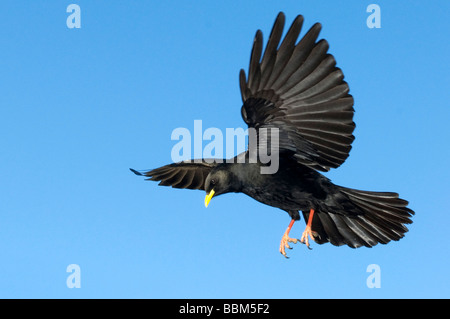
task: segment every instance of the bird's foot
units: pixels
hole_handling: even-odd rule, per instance
[[[307,225],[304,231],[300,240],[301,243],[306,244],[306,247],[307,245],[308,249],[311,249],[310,246],[308,237],[315,241],[315,238],[320,238],[320,236],[317,232],[313,231],[312,231],[311,227]]]
[[[289,258],[286,253],[285,249],[288,248],[288,249],[292,249],[292,248],[288,243],[290,242],[294,244],[296,244],[299,240],[294,238],[290,238],[286,232],[281,239],[280,248],[280,252],[284,257]]]

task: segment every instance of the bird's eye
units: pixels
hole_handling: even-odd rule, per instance
[[[217,184],[216,183],[216,180],[214,179],[212,179],[210,183],[213,185]]]

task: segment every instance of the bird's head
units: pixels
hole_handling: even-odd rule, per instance
[[[237,191],[234,186],[234,180],[233,175],[226,165],[225,166],[217,167],[210,172],[207,177],[205,181],[205,189],[206,193],[205,202],[205,207],[208,207],[210,201],[213,196],[216,196],[230,192]]]

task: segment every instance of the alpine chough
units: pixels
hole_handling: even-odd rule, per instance
[[[386,244],[392,240],[398,241],[408,230],[405,224],[410,224],[413,211],[407,207],[408,202],[400,198],[397,193],[365,191],[342,187],[334,184],[321,173],[340,166],[349,155],[354,137],[353,107],[354,101],[341,69],[336,66],[335,58],[328,52],[329,44],[325,39],[317,40],[322,25],[316,22],[297,43],[304,19],[301,15],[297,16],[281,42],[286,16],[281,12],[277,16],[266,46],[263,53],[263,36],[260,30],[256,32],[251,53],[248,75],[241,68],[239,76],[240,89],[243,102],[241,113],[244,122],[260,137],[265,134],[265,147],[271,143],[276,143],[279,161],[278,170],[272,174],[261,174],[261,168],[268,164],[261,161],[250,161],[250,156],[263,148],[261,138],[255,143],[248,143],[248,149],[234,158],[219,162],[206,159],[189,160],[168,165],[148,171],[141,172],[131,169],[135,174],[144,176],[153,181],[160,181],[159,185],[177,188],[206,190],[205,207],[209,204],[212,197],[231,192],[243,193],[264,204],[279,208],[287,212],[292,219],[281,240],[279,251],[286,257],[286,248],[290,248],[289,243],[303,242],[309,248],[309,238],[320,244],[328,242],[336,246],[347,245],[354,248],[363,246],[371,247],[379,243]],[[295,221],[300,220],[300,210],[306,222],[306,228],[300,239],[289,238],[289,233]],[[278,137],[276,141],[269,138],[268,130],[276,130]]]

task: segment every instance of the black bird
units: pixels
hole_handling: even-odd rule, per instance
[[[364,191],[337,186],[319,172],[339,167],[348,157],[354,137],[353,106],[354,102],[343,74],[332,55],[327,53],[329,46],[326,40],[317,41],[322,25],[315,23],[297,44],[304,19],[301,15],[297,16],[281,42],[286,16],[281,11],[277,16],[263,54],[263,37],[260,29],[256,32],[251,53],[248,78],[242,68],[239,75],[240,89],[243,102],[241,113],[244,121],[257,135],[257,143],[249,143],[247,151],[236,156],[232,161],[228,160],[220,163],[205,159],[185,161],[168,165],[142,173],[131,169],[135,174],[146,176],[149,180],[160,181],[159,185],[177,188],[197,189],[206,190],[205,206],[209,204],[212,197],[231,192],[241,192],[265,204],[285,210],[292,219],[282,238],[279,250],[286,257],[285,249],[290,248],[289,243],[303,242],[309,247],[309,238],[320,244],[328,242],[336,246],[347,245],[354,248],[363,246],[371,247],[379,243],[386,244],[392,240],[398,241],[408,230],[405,224],[410,224],[413,211],[407,207],[408,202],[399,198],[398,193]],[[277,172],[262,175],[261,168],[268,167],[269,163],[251,161],[252,157],[265,147],[265,151],[273,145],[277,146],[279,163]],[[289,233],[295,221],[300,219],[300,210],[307,224],[300,240],[290,238]],[[278,133],[278,139],[272,138],[272,131]]]

